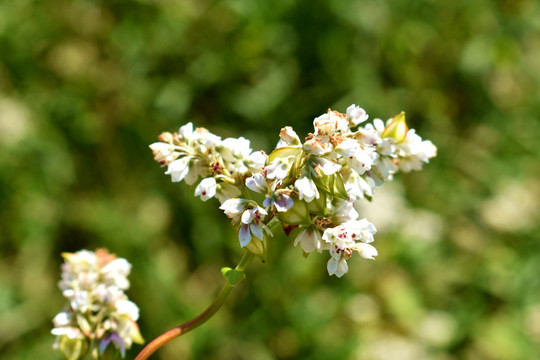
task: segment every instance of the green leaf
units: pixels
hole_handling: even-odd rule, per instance
[[[323,174],[320,178],[316,176],[312,176],[311,178],[319,189],[329,194],[333,195],[333,184],[330,184],[332,180],[330,176]]]
[[[231,286],[235,286],[242,281],[242,280],[246,278],[245,273],[242,271],[233,269],[229,267],[224,267],[220,270],[227,281],[228,281]]]

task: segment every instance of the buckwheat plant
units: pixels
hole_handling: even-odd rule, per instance
[[[378,118],[371,124],[359,126],[369,118],[363,109],[353,104],[343,113],[330,110],[314,119],[314,133],[310,133],[303,141],[291,127],[281,129],[276,149],[267,155],[262,151],[252,151],[249,140],[242,137],[222,139],[203,128],[194,128],[191,123],[182,126],[177,133],[162,133],[157,142],[150,145],[155,160],[167,169],[165,174],[170,175],[173,182],[185,181],[189,186],[201,179],[195,188],[195,195],[205,201],[215,197],[221,204],[220,208],[238,230],[239,246],[245,250],[244,257],[236,268],[222,268],[227,283],[214,302],[198,317],[163,334],[150,343],[138,356],[138,360],[145,359],[165,343],[205,322],[220,308],[232,288],[245,278],[244,270],[254,256],[265,260],[269,237],[281,226],[295,246],[300,246],[305,256],[313,252],[328,253],[327,274],[341,277],[349,270],[347,261],[355,253],[366,259],[374,259],[378,252],[371,244],[374,240],[375,226],[365,218],[360,218],[355,206],[359,202],[373,197],[375,188],[390,180],[397,171],[420,170],[436,154],[437,148],[428,140],[424,140],[412,129],[408,129],[403,112],[384,122]],[[264,199],[258,203],[254,198]]]
[[[59,286],[64,296],[68,299],[68,303],[63,311],[56,315],[53,321],[54,329],[50,332],[57,337],[54,347],[59,349],[67,360],[87,358],[94,360],[101,359],[114,359],[118,351],[124,358],[126,349],[130,348],[133,342],[141,344],[144,342],[140,334],[136,321],[139,315],[139,309],[133,302],[129,301],[123,290],[129,289],[129,282],[127,278],[132,265],[124,259],[118,257],[101,248],[95,252],[84,250],[74,253],[62,253],[65,262],[62,266],[62,274]]]

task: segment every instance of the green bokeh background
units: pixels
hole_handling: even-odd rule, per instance
[[[5,0],[0,2],[0,353],[1,359],[61,359],[60,353],[52,350],[51,320],[65,303],[57,287],[62,252],[104,247],[133,263],[129,296],[141,309],[141,333],[148,340],[203,310],[223,283],[219,267],[233,265],[242,257],[234,232],[214,200],[202,203],[186,184],[173,184],[153,160],[148,146],[163,131],[174,131],[189,120],[219,135],[250,138],[254,149],[272,150],[281,127],[291,124],[300,135],[312,130],[312,119],[330,108],[343,111],[352,103],[362,105],[371,116],[386,119],[404,109],[410,126],[437,145],[440,153],[422,172],[398,175],[395,182],[381,188],[363,214],[377,226],[376,245],[380,254],[376,261],[351,258],[349,274],[340,279],[326,275],[326,255],[312,254],[306,261],[283,235],[271,240],[267,264],[254,263],[221,312],[206,325],[161,349],[154,359],[411,359],[540,359],[540,120],[540,2],[533,0],[472,1],[284,0],[161,0],[149,1],[49,0]],[[136,345],[127,355],[132,359],[141,347]]]

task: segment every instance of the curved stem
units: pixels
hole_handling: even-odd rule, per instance
[[[234,286],[227,281],[216,298],[209,307],[196,317],[189,321],[166,332],[156,338],[147,345],[137,356],[134,360],[146,360],[156,351],[161,347],[170,341],[183,334],[198,327],[203,324],[213,316],[221,307],[225,302],[229,294]],[[234,270],[244,271],[247,266],[254,256],[251,252],[246,252],[241,260]]]

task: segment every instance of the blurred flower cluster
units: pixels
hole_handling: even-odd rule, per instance
[[[62,274],[59,286],[63,294],[68,300],[67,307],[54,318],[54,327],[51,333],[57,337],[54,347],[59,349],[67,359],[79,359],[89,354],[92,359],[102,359],[114,357],[114,353],[119,350],[122,356],[125,357],[125,350],[130,348],[133,342],[138,343],[143,343],[136,321],[139,315],[139,308],[127,298],[124,291],[130,287],[127,277],[131,269],[131,264],[123,258],[118,258],[103,248],[95,252],[84,250],[74,253],[63,253],[65,262],[62,266]],[[114,348],[108,345],[112,343]]]
[[[150,145],[156,161],[167,168],[166,174],[171,175],[173,183],[183,180],[191,186],[201,179],[194,192],[205,201],[215,196],[221,203],[220,207],[238,228],[238,236],[241,246],[261,257],[265,256],[268,236],[272,236],[271,224],[279,223],[296,245],[300,245],[306,255],[314,251],[329,251],[330,257],[327,266],[328,274],[342,277],[348,270],[347,260],[357,251],[362,258],[373,259],[378,252],[371,244],[377,228],[365,218],[361,219],[357,209],[359,201],[373,198],[375,188],[390,180],[397,171],[419,170],[436,154],[437,148],[428,140],[424,140],[406,125],[404,112],[385,122],[377,118],[372,124],[358,126],[369,118],[362,108],[353,104],[343,113],[330,110],[314,119],[314,133],[310,133],[303,141],[290,126],[281,129],[276,149],[267,155],[262,151],[252,151],[249,140],[242,138],[222,139],[203,128],[194,129],[191,123],[181,127],[178,133],[162,133],[157,142]]]

